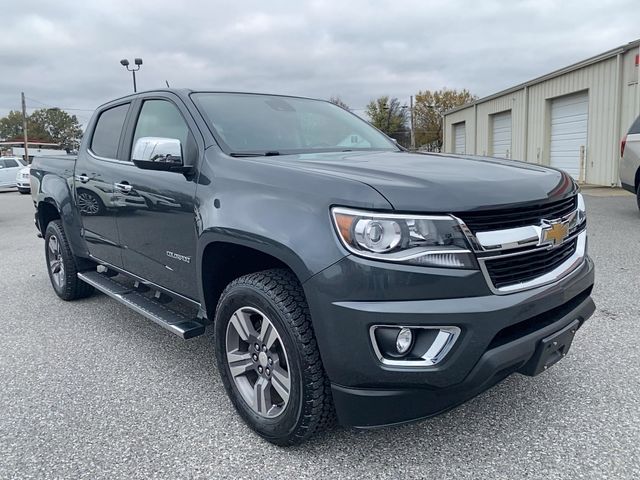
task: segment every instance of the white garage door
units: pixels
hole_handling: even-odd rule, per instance
[[[565,170],[575,179],[584,180],[580,178],[580,169],[581,149],[583,156],[587,143],[588,107],[588,95],[587,92],[565,96],[551,101],[551,128],[550,161],[551,166]]]
[[[511,111],[507,111],[493,115],[492,116],[492,146],[491,155],[495,157],[507,158],[511,158],[512,126]]]
[[[466,154],[466,135],[465,122],[454,125],[454,139],[455,137],[454,153],[462,154]]]

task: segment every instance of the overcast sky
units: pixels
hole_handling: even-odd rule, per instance
[[[3,2],[0,35],[0,116],[20,107],[20,91],[25,91],[30,109],[51,105],[72,109],[84,123],[97,105],[132,91],[131,76],[118,62],[122,58],[143,57],[144,63],[138,77],[139,90],[165,87],[165,79],[174,87],[272,92],[325,98],[339,94],[353,109],[363,108],[371,98],[384,94],[398,97],[403,101],[420,89],[466,88],[481,97],[640,38],[640,10],[638,0],[560,1],[543,0],[517,1],[338,0],[332,1],[279,0],[191,1],[162,0],[28,1]]]

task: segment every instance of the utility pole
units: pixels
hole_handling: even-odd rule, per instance
[[[23,136],[24,142],[25,160],[27,164],[29,164],[28,145],[27,119],[26,109],[26,105],[24,92],[21,92],[22,113],[23,119]]]
[[[410,140],[411,150],[415,150],[416,146],[415,145],[415,134],[414,117],[413,96],[410,96]]]
[[[391,105],[389,105],[389,106],[387,109],[387,114],[388,112],[387,119],[387,126],[385,134],[390,135],[389,131],[390,129],[390,123],[391,109]]]

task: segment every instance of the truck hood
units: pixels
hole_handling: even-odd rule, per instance
[[[516,206],[529,203],[539,203],[563,198],[573,194],[577,188],[571,177],[562,171],[528,163],[484,157],[462,156],[439,154],[421,154],[402,152],[333,152],[327,153],[292,155],[268,158],[278,163],[286,162],[288,166],[363,182],[376,190],[387,199],[396,210],[427,212],[457,212]]]

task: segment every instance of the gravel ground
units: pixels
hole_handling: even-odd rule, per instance
[[[214,361],[210,334],[185,342],[101,294],[68,304],[54,295],[45,270],[42,240],[35,237],[31,198],[12,192],[0,192],[0,478],[362,478],[486,478],[490,479],[539,478],[570,479],[640,478],[640,423],[639,308],[640,218],[633,196],[601,191],[586,192],[590,227],[590,252],[597,264],[597,285],[593,293],[599,310],[575,339],[570,356],[536,379],[517,375],[447,414],[417,424],[366,432],[337,428],[297,448],[280,449],[256,437],[239,419],[226,398]]]

